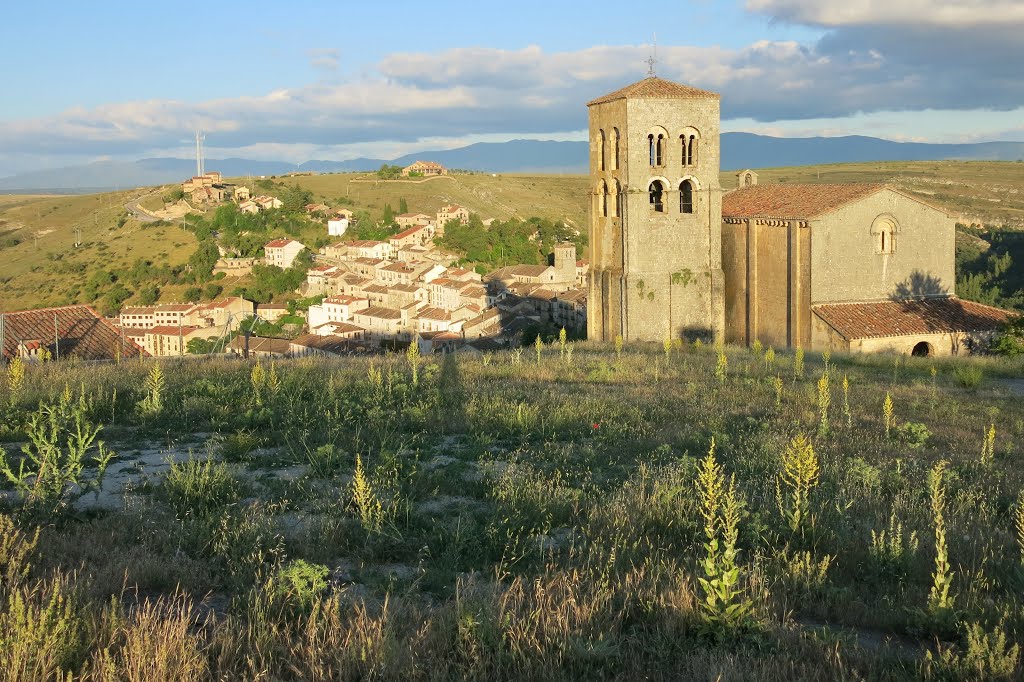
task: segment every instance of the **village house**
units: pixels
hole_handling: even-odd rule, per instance
[[[419,161],[419,160],[402,169],[401,174],[405,177],[415,174],[421,175],[426,177],[447,175],[447,169],[439,163],[428,161]]]
[[[305,248],[302,243],[292,239],[276,239],[264,244],[265,260],[266,264],[275,266],[285,269],[290,268],[295,259]]]
[[[286,304],[268,303],[260,303],[253,314],[260,319],[270,323],[276,323],[283,318],[289,315],[289,309]]]
[[[445,225],[450,221],[455,220],[465,225],[469,223],[469,211],[465,208],[455,204],[442,206],[436,214],[436,220],[435,224],[436,236],[443,237]]]
[[[443,354],[455,352],[464,342],[461,334],[454,332],[440,331],[442,332],[426,332],[418,335],[417,340],[418,348],[420,355],[439,354]]]
[[[328,232],[328,236],[338,237],[339,236],[343,236],[349,227],[349,219],[345,218],[334,218],[328,220],[327,224]]]
[[[245,200],[240,203],[238,207],[239,211],[243,213],[250,214],[254,214],[259,213],[260,209],[258,205],[254,201],[250,199],[251,200]]]
[[[290,357],[292,353],[291,347],[292,341],[288,339],[255,336],[240,334],[232,339],[228,347],[231,353],[243,357],[267,358],[272,359],[276,357]]]
[[[311,305],[308,310],[307,317],[308,325],[311,330],[315,329],[326,323],[341,322],[348,323],[352,321],[354,311],[364,310],[370,307],[370,302],[368,298],[343,295],[335,295],[324,299],[320,305]]]
[[[418,225],[409,228],[389,238],[389,243],[392,253],[397,252],[400,248],[412,246],[423,246],[430,240],[430,234],[426,226]]]
[[[329,264],[320,264],[307,269],[304,296],[315,296],[327,293],[331,275],[339,271],[338,266]]]
[[[385,259],[391,256],[391,247],[388,242],[373,240],[357,240],[348,244],[348,256],[351,258],[362,258]]]
[[[242,186],[236,186],[233,190],[233,198],[235,202],[240,204],[249,200],[252,196],[248,187]]]
[[[321,356],[332,357],[340,357],[363,351],[364,347],[358,341],[359,337],[353,332],[342,331],[338,334],[322,335],[311,334],[298,337],[290,343],[289,352],[292,357]],[[338,325],[340,329],[347,325]]]
[[[283,202],[275,197],[260,195],[262,196],[257,196],[252,199],[253,203],[257,206],[259,210],[264,211],[274,209],[278,209],[283,207]]]
[[[346,263],[353,274],[354,273],[371,280],[377,280],[379,270],[390,262],[380,258],[358,257]]]
[[[331,207],[321,203],[312,203],[304,205],[304,210],[308,215],[321,214],[325,215],[331,212]]]
[[[384,306],[400,309],[414,303],[426,303],[428,296],[427,290],[422,284],[416,283],[411,284],[399,284],[388,287],[387,292],[387,296],[384,302]]]
[[[136,358],[146,354],[142,347],[134,342],[131,336],[126,336],[118,329],[89,306],[76,305],[25,311],[0,313],[0,360],[9,361],[17,357],[27,360],[41,360],[46,358],[60,360],[72,357],[88,361],[111,360]]]
[[[365,330],[353,324],[345,322],[327,322],[319,326],[310,328],[310,332],[315,335],[322,336],[339,336],[343,338],[355,340],[362,338]]]
[[[352,323],[366,330],[364,338],[372,340],[393,340],[403,336],[405,330],[402,323],[403,311],[376,306],[372,306],[361,310],[354,311]]]
[[[213,270],[213,274],[223,273],[229,276],[239,277],[250,273],[253,266],[260,260],[257,258],[221,257],[216,263]]]
[[[484,280],[495,293],[503,288],[509,288],[513,283],[526,284],[539,284],[556,291],[564,291],[577,286],[577,273],[575,244],[567,243],[555,245],[553,257],[554,265],[514,265],[501,268],[485,276]]]
[[[149,328],[156,325],[155,316],[155,307],[151,306],[139,306],[137,307],[123,307],[120,313],[118,323],[121,327],[136,328]]]
[[[147,353],[154,357],[180,356],[188,353],[187,348],[188,342],[194,339],[205,339],[216,334],[210,334],[210,329],[186,325],[161,325],[144,330],[145,334],[143,338],[143,346]]]
[[[395,216],[395,223],[401,228],[406,229],[421,225],[425,226],[431,224],[432,216],[421,213],[404,213]]]
[[[238,328],[244,319],[253,317],[254,311],[254,303],[241,297],[228,297],[205,304],[196,306],[181,317],[184,323],[201,327],[224,327],[232,331]]]

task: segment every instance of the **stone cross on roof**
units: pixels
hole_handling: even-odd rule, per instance
[[[646,61],[644,62],[648,64],[648,70],[647,74],[650,78],[656,76],[655,69],[655,65],[657,62],[656,55],[657,51],[656,34],[654,34],[653,41],[653,52]]]

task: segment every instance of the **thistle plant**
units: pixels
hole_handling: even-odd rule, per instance
[[[822,374],[817,383],[818,397],[819,419],[818,433],[822,436],[826,435],[829,430],[829,419],[828,414],[831,401],[830,384],[829,376],[826,364],[826,369]]]
[[[8,403],[10,408],[14,409],[20,402],[25,380],[26,370],[25,364],[20,356],[16,356],[9,365],[7,372]]]
[[[419,344],[414,340],[408,347],[406,353],[406,359],[409,365],[411,376],[412,386],[418,386],[418,375],[420,354],[419,349]]]
[[[266,389],[269,397],[276,397],[280,391],[281,385],[281,381],[276,369],[276,363],[272,361],[266,377]]]
[[[827,349],[822,352],[822,359],[825,373],[829,371],[829,365],[831,357],[831,351]]]
[[[890,437],[892,428],[895,422],[894,417],[894,405],[890,393],[887,391],[883,406],[883,416],[886,438]]]
[[[763,350],[763,345],[759,339],[755,339],[752,344],[751,349],[752,352],[755,357],[761,357]]]
[[[159,362],[154,362],[151,367],[146,379],[145,384],[146,395],[139,404],[139,409],[144,416],[150,417],[158,415],[163,411],[164,402],[163,397],[165,382],[161,366]]]
[[[903,572],[918,548],[919,542],[916,531],[912,531],[905,539],[903,525],[898,519],[894,510],[890,516],[888,527],[877,532],[872,528],[871,533],[871,545],[870,552],[873,559],[880,568]]]
[[[769,347],[764,354],[765,369],[770,372],[773,368],[775,363],[775,351],[773,347]]]
[[[819,484],[820,468],[818,458],[809,439],[800,433],[790,441],[782,456],[782,472],[776,480],[776,492],[777,502],[782,516],[793,533],[802,532],[809,517],[810,508],[809,501],[810,491]],[[784,495],[782,490],[784,485],[787,490]]]
[[[722,344],[717,344],[717,358],[715,370],[715,375],[719,382],[720,383],[724,384],[727,377],[728,359]]]
[[[950,593],[954,577],[954,574],[949,563],[944,517],[946,488],[943,480],[948,462],[943,460],[938,462],[929,473],[928,482],[929,497],[935,536],[935,566],[932,576],[932,585],[928,599],[928,611],[934,615],[941,615],[946,613],[952,608],[955,597]]]
[[[987,466],[994,461],[996,430],[993,422],[983,434],[983,444],[980,459],[981,464]]]
[[[571,343],[566,346],[565,353],[565,363],[571,366],[573,359],[574,347],[575,346]]]
[[[535,349],[536,357],[536,361],[538,365],[540,365],[544,344],[543,340],[539,334],[536,337],[534,345]]]
[[[616,356],[616,360],[619,361],[623,350],[624,343],[622,335],[616,335],[614,342],[614,348]]]
[[[517,347],[512,351],[511,358],[511,364],[518,365],[522,363],[523,350],[522,347]]]
[[[802,380],[804,376],[804,353],[803,348],[798,346],[796,349],[794,359],[794,373],[795,379]]]
[[[775,405],[776,409],[781,408],[784,386],[784,382],[780,376],[777,375],[772,378],[772,382],[775,392]]]
[[[852,428],[852,415],[849,398],[849,389],[850,383],[847,375],[844,374],[842,383],[843,397],[843,404],[844,414],[848,428]]]
[[[564,360],[566,351],[567,339],[567,334],[566,329],[562,327],[559,333],[559,337],[560,357]]]
[[[711,625],[734,629],[749,622],[753,604],[740,585],[742,574],[737,559],[738,524],[742,513],[742,504],[737,496],[735,476],[730,477],[727,487],[723,469],[715,460],[713,439],[708,454],[701,462],[696,481],[700,513],[704,523],[705,555],[702,561],[703,577],[697,578],[704,598],[700,605]]]

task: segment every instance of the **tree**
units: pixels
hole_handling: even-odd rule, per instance
[[[403,196],[400,200],[400,204],[399,213],[401,214],[405,214],[409,212],[407,200]]]
[[[193,286],[186,289],[183,295],[186,300],[190,302],[199,302],[202,297],[202,291],[198,286]]]
[[[216,243],[211,240],[207,240],[200,243],[196,250],[190,258],[189,262],[196,276],[197,281],[207,281],[212,275],[212,271],[220,257],[220,254]]]
[[[140,303],[144,306],[148,306],[153,304],[159,299],[159,289],[154,285],[149,285],[142,288],[139,293]]]
[[[382,221],[386,227],[394,223],[394,212],[392,208],[389,203],[386,203],[383,212]]]
[[[208,283],[203,288],[203,297],[212,300],[219,296],[223,291],[223,287],[220,285],[212,283]]]

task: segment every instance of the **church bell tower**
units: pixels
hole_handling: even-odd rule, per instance
[[[588,299],[588,338],[609,342],[621,335],[625,341],[655,341],[685,337],[722,338],[724,327],[724,294],[721,258],[721,188],[719,182],[720,95],[651,76],[589,103],[590,175],[590,287]]]

